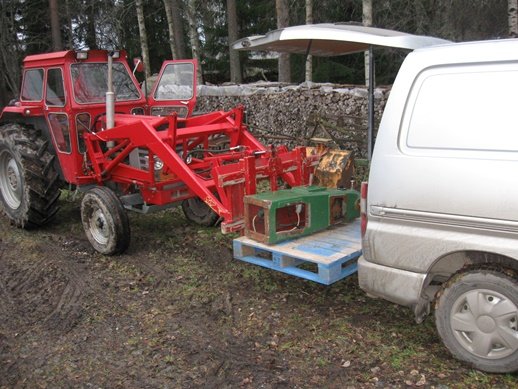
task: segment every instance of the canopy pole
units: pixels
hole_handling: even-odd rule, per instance
[[[370,161],[372,158],[372,154],[374,146],[374,139],[373,135],[374,125],[374,82],[375,84],[374,76],[375,72],[374,70],[373,49],[371,44],[369,47],[369,59],[368,64],[369,68],[368,71],[369,75],[368,86],[368,121],[367,148],[368,160]]]

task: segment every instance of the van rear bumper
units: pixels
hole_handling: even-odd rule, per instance
[[[416,306],[420,300],[421,293],[426,276],[426,274],[416,273],[384,266],[366,261],[362,255],[358,261],[358,276],[360,288],[369,294],[380,297],[398,304],[406,306]]]

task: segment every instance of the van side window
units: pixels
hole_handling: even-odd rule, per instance
[[[65,106],[65,94],[63,80],[62,72],[60,68],[54,68],[48,70],[47,74],[46,93],[46,104],[50,106]]]
[[[24,75],[21,95],[21,99],[27,101],[41,101],[43,94],[43,76],[44,72],[43,69],[32,69],[25,71]]]
[[[503,151],[518,151],[518,132],[516,126],[516,92],[518,88],[518,65],[499,64],[497,65],[485,65],[444,67],[431,69],[422,73],[415,82],[403,120],[403,134],[407,130],[405,146],[409,148],[435,149]]]

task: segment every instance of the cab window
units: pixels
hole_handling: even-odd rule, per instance
[[[49,121],[51,130],[55,140],[57,147],[60,152],[69,153],[71,152],[71,145],[69,124],[67,115],[62,113],[51,113],[47,116]]]
[[[43,96],[43,77],[44,73],[43,69],[31,69],[25,71],[24,75],[22,88],[21,95],[21,99],[27,101],[41,101]]]
[[[76,102],[81,104],[96,103],[101,103],[105,102],[106,97],[108,73],[108,65],[105,63],[78,63],[71,66],[71,73],[73,85],[73,91]],[[116,98],[117,101],[123,101],[136,100],[140,98],[140,93],[137,87],[132,80],[126,69],[122,63],[117,62],[113,64],[113,85]]]
[[[53,69],[49,69],[47,73],[46,96],[46,104],[49,106],[65,106],[65,95],[63,79],[62,72],[60,68],[55,68]]]
[[[154,97],[157,100],[187,100],[193,98],[194,82],[194,65],[191,63],[174,63],[172,64],[168,64],[165,68],[156,90]]]

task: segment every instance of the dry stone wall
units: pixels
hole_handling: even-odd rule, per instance
[[[354,151],[357,157],[366,158],[368,95],[367,88],[359,86],[337,86],[329,84],[303,84],[296,86],[285,86],[269,83],[223,86],[199,86],[196,112],[208,112],[216,110],[228,110],[240,104],[245,107],[247,124],[250,130],[266,144],[286,143],[290,146],[311,144],[309,138],[330,138],[344,148]],[[377,129],[389,92],[389,88],[377,88],[374,93],[375,101],[375,129]]]

